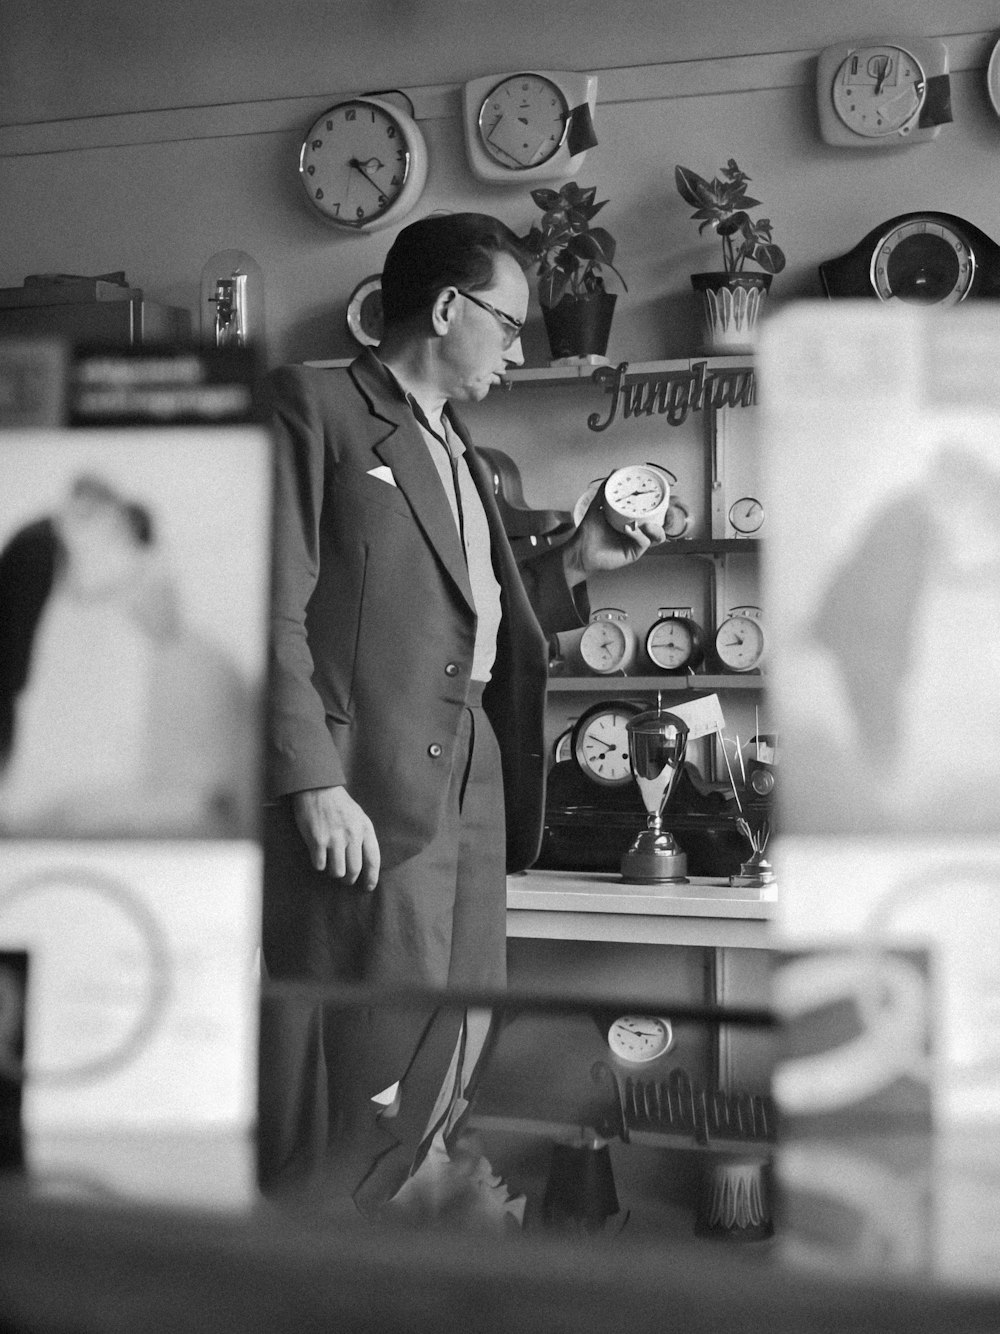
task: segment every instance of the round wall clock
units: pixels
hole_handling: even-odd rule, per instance
[[[347,309],[347,320],[348,328],[354,338],[364,346],[377,346],[381,340],[383,331],[383,318],[381,292],[381,275],[375,275],[363,280],[354,290],[349,299]]]
[[[424,137],[413,117],[383,97],[359,96],[330,106],[310,127],[300,147],[299,176],[310,203],[330,224],[357,231],[371,231],[399,221],[416,205],[426,182],[428,158]]]
[[[817,92],[820,128],[823,139],[834,146],[878,147],[921,141],[937,136],[941,124],[951,120],[950,90],[947,72],[947,48],[939,40],[906,38],[840,43],[822,50],[817,63]]]
[[[967,299],[1000,295],[1000,246],[977,227],[958,216],[937,212],[914,212],[893,217],[872,230],[848,253],[819,264],[820,279],[827,297],[873,297],[886,302],[895,300],[930,305],[952,305]]]
[[[562,179],[575,175],[594,140],[592,122],[596,101],[597,80],[595,75],[566,71],[521,71],[508,74],[488,76],[465,83],[463,99],[465,141],[469,163],[474,174],[483,181],[509,184],[538,179]]]

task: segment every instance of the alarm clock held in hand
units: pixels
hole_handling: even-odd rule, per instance
[[[614,470],[604,482],[602,491],[604,515],[607,521],[616,531],[623,532],[644,522],[651,522],[663,526],[670,499],[670,474],[656,464],[644,463],[624,466]]]

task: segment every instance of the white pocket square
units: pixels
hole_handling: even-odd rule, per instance
[[[396,480],[390,467],[386,465],[381,465],[372,469],[368,470],[368,475],[393,486],[397,486]]]

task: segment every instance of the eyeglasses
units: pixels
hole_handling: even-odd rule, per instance
[[[523,322],[475,296],[471,293],[462,289],[455,289],[463,296],[495,317],[503,330],[504,334],[503,348],[508,350],[519,337],[523,328]]]

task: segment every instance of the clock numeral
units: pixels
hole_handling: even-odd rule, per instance
[[[365,216],[365,211],[363,206],[358,206],[356,210],[356,215],[359,219],[363,219]]]
[[[321,201],[324,197],[324,193],[322,189],[318,188],[315,193],[315,198]]]
[[[387,127],[387,137],[391,139],[395,138],[397,133],[395,124],[388,124]]]
[[[380,208],[385,208],[388,204],[389,201],[385,195],[380,195],[378,203]]]
[[[311,149],[315,151],[322,147],[323,143],[322,139],[313,139],[310,144]],[[329,128],[333,128],[330,125]]]
[[[356,108],[349,108],[345,110],[345,120],[349,122],[357,121],[357,112]]]
[[[390,181],[390,186],[395,189],[399,187],[401,184],[400,178],[394,174]]]
[[[397,161],[402,161],[405,159],[406,155],[405,149],[400,148],[396,152],[395,156]]]
[[[315,174],[316,167],[310,164],[307,168],[307,173],[311,176]]]

